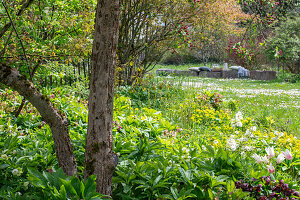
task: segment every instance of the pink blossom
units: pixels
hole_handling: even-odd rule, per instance
[[[273,149],[273,147],[269,147],[265,149],[267,154],[268,159],[275,157],[274,147]]]
[[[269,173],[274,173],[275,171],[275,169],[273,165],[272,164],[271,162],[269,166],[268,164],[267,166]]]
[[[287,160],[292,160],[292,158],[293,158],[291,153],[287,148],[284,153],[283,151],[282,153]]]
[[[282,153],[278,155],[277,160],[276,159],[277,164],[280,164],[285,158],[285,157]]]

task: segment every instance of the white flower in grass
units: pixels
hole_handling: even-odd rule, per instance
[[[182,149],[183,152],[189,153],[189,149],[188,149],[184,147]]]
[[[239,146],[235,139],[231,138],[230,137],[227,141],[227,146],[233,151],[235,151],[238,147]]]
[[[239,121],[243,119],[242,113],[239,111],[236,115],[235,117],[237,121]]]
[[[249,136],[251,133],[249,129],[247,129],[245,133],[245,136]]]
[[[284,134],[283,132],[274,131],[274,134],[278,136],[279,138],[285,135]]]
[[[268,157],[266,156],[262,157],[260,158],[262,158],[262,162],[264,162],[266,164],[270,163],[269,162]]]
[[[274,147],[269,147],[265,149],[268,157],[268,159],[270,159],[274,157],[275,157]]]
[[[238,127],[242,127],[243,125],[241,121],[237,121],[236,126]]]
[[[248,138],[246,137],[242,137],[238,140],[241,142],[248,141]]]
[[[258,129],[256,128],[258,127],[254,126],[249,129],[252,131],[256,131]]]
[[[282,133],[281,131],[278,136],[281,137],[285,136],[284,135],[283,131]]]
[[[256,161],[259,165],[260,164],[262,163],[262,159],[260,155],[259,157],[259,155],[255,153],[255,154],[252,155],[252,156]]]
[[[280,164],[285,158],[285,157],[282,153],[278,155],[277,160],[276,159],[277,164]]]
[[[244,149],[247,151],[252,151],[253,149],[253,147],[249,146],[244,146]]]
[[[292,160],[292,158],[293,158],[291,153],[287,148],[284,153],[283,151],[282,153],[287,160]]]

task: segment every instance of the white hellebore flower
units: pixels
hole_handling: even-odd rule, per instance
[[[255,154],[252,155],[252,156],[256,161],[259,165],[260,164],[262,163],[262,159],[260,155],[259,157],[259,155],[255,153]]]
[[[21,176],[22,172],[23,174],[22,169],[14,169],[13,171],[12,169],[12,174],[16,176]]]
[[[277,160],[276,159],[277,164],[280,164],[285,158],[285,157],[282,153],[278,155]]]
[[[282,153],[287,160],[292,160],[292,158],[293,158],[291,153],[287,148],[284,153],[283,151]]]
[[[17,169],[13,169],[12,172],[13,175],[18,175],[19,174],[19,170]]]
[[[268,159],[270,159],[274,157],[275,157],[274,147],[269,147],[265,149],[268,156]]]

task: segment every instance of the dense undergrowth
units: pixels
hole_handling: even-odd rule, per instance
[[[119,163],[113,177],[113,199],[251,199],[262,199],[299,198],[300,182],[300,146],[299,139],[289,132],[277,129],[276,122],[272,117],[266,116],[262,119],[253,118],[241,109],[237,100],[226,100],[219,94],[210,91],[192,92],[186,92],[177,84],[167,81],[155,81],[151,77],[141,84],[134,87],[117,88],[114,105],[114,150],[119,156]],[[5,199],[102,199],[95,191],[94,176],[85,182],[82,180],[83,172],[85,137],[87,125],[87,97],[84,88],[76,88],[49,88],[43,89],[43,93],[49,95],[54,103],[68,116],[70,123],[70,134],[79,168],[79,177],[66,177],[58,167],[50,129],[42,120],[35,109],[27,103],[18,119],[14,119],[13,110],[21,103],[21,97],[11,90],[2,88],[0,96],[0,112],[1,118],[0,125],[0,171],[0,198]]]

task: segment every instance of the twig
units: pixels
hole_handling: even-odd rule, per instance
[[[19,107],[15,112],[14,110],[15,116],[17,119],[22,110],[24,106],[26,101],[25,97],[23,97],[22,101]]]
[[[40,65],[41,61],[40,59],[33,69],[31,76],[30,74],[31,78],[32,80],[34,75],[34,74]]]
[[[1,53],[0,54],[0,59],[5,53],[7,45],[8,46],[10,38],[11,38],[13,30],[11,30],[10,34],[4,47]]]
[[[18,38],[22,48],[23,52],[24,55],[27,63],[27,66],[29,75],[31,74],[31,70],[30,70],[28,58],[27,58],[25,49],[22,41],[19,36],[18,32],[13,22],[11,17],[5,4],[3,0],[2,0],[2,4],[4,7],[8,16],[12,26],[17,36],[17,38]]]

